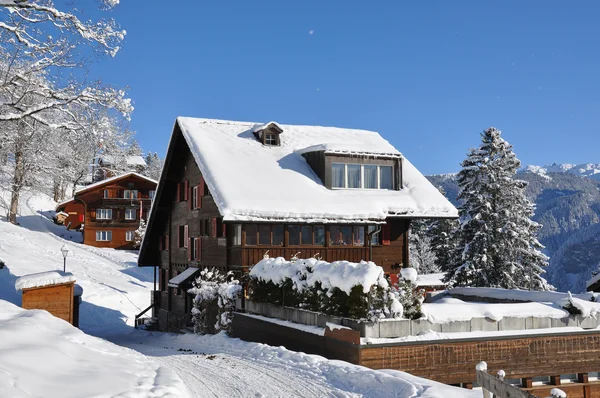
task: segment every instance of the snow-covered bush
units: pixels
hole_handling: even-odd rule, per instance
[[[407,319],[420,319],[423,315],[421,305],[424,299],[423,294],[423,289],[419,289],[415,283],[411,278],[401,277],[398,281],[397,285],[394,285],[394,292],[403,309],[403,313],[402,316]]]
[[[235,300],[240,294],[242,288],[238,281],[233,278],[231,271],[224,275],[214,268],[211,269],[205,268],[193,282],[193,287],[187,291],[196,295],[194,301],[194,306],[192,309],[192,315],[195,332],[200,334],[215,333],[222,331],[230,332],[233,313],[235,306]]]
[[[401,316],[402,308],[384,275],[382,268],[371,262],[354,263],[346,261],[327,262],[312,258],[287,261],[283,258],[265,258],[253,267],[249,274],[250,298],[255,301],[306,309],[331,315],[361,319],[375,319]]]
[[[135,249],[140,247],[145,235],[146,231],[147,225],[144,219],[142,217],[140,220],[139,226],[134,232],[134,239],[133,241]]]

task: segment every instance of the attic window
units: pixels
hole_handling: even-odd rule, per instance
[[[276,122],[271,122],[266,124],[256,126],[251,130],[259,142],[266,146],[280,146],[280,134],[284,131]]]
[[[275,146],[278,145],[278,141],[277,136],[275,133],[266,133],[265,136],[265,145]]]

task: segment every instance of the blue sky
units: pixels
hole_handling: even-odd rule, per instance
[[[600,10],[599,2],[519,1],[244,1],[197,1],[163,2],[124,0],[111,14],[128,33],[122,49],[114,59],[107,59],[94,66],[92,72],[108,83],[119,86],[128,85],[136,108],[131,124],[143,149],[164,155],[175,117],[179,115],[262,122],[272,120],[282,123],[329,125],[377,130],[426,174],[456,172],[468,149],[479,144],[479,132],[490,125],[501,129],[524,164],[600,162],[600,99],[598,93],[600,86],[600,24],[596,23]]]

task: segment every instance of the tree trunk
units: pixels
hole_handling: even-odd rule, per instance
[[[24,176],[24,164],[23,153],[20,151],[15,151],[14,157],[15,159],[15,166],[13,178],[13,182],[11,192],[11,201],[8,218],[11,223],[17,224],[17,216],[19,204],[19,198]]]
[[[60,198],[61,186],[59,179],[55,178],[53,184],[53,199],[55,202],[59,202]]]

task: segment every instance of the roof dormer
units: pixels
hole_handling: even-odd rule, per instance
[[[280,146],[281,142],[280,139],[280,135],[283,131],[282,127],[278,123],[274,122],[270,122],[265,124],[257,125],[250,130],[262,144],[266,146]]]

